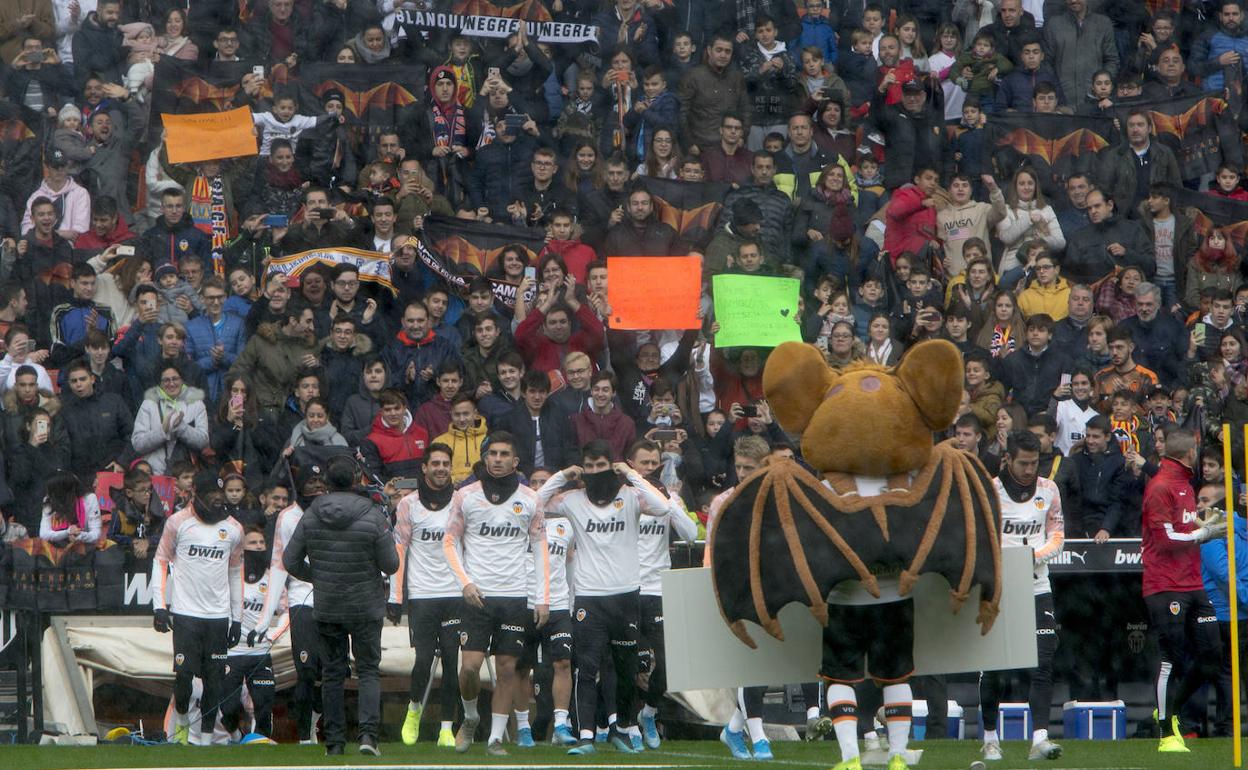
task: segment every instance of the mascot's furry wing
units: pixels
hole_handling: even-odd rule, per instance
[[[827,623],[827,596],[841,582],[857,579],[871,594],[879,596],[877,575],[898,575],[900,595],[908,596],[921,573],[940,573],[951,585],[951,609],[957,613],[975,585],[982,587],[977,621],[986,634],[998,614],[1001,591],[1000,512],[992,481],[979,460],[947,443],[931,446],[931,432],[949,425],[953,411],[930,392],[950,385],[940,372],[961,372],[961,356],[951,344],[921,343],[893,370],[868,365],[843,373],[830,370],[814,347],[788,342],[772,353],[763,379],[768,398],[784,428],[802,430],[803,455],[825,474],[827,485],[793,461],[770,465],[743,480],[725,503],[712,527],[710,544],[713,587],[724,619],[744,644],[755,646],[742,621],[755,621],[775,638],[784,638],[776,614],[791,601],[805,604],[822,625]],[[845,468],[889,478],[889,489],[878,495],[862,497]],[[954,395],[960,396],[960,373]]]

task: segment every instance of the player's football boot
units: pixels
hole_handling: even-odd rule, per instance
[[[408,746],[413,746],[418,742],[420,722],[422,713],[422,708],[414,709],[408,708],[401,730],[401,738],[403,743]]]

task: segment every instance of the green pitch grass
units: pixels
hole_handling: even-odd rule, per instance
[[[311,768],[375,765],[399,766],[413,770],[441,770],[450,766],[495,766],[503,770],[541,769],[583,766],[587,770],[630,770],[652,768],[720,768],[762,764],[733,761],[722,745],[713,741],[672,741],[657,750],[628,756],[604,747],[590,757],[569,757],[563,750],[545,746],[524,750],[509,747],[509,758],[486,758],[483,744],[462,755],[423,742],[411,748],[398,744],[383,744],[381,758],[361,757],[350,744],[344,757],[326,758],[323,747],[289,745],[273,746],[184,747],[178,746],[100,746],[91,748],[0,746],[0,767],[9,770],[67,770],[75,768],[151,768],[254,767]],[[1232,747],[1230,739],[1189,740],[1192,754],[1158,755],[1155,740],[1133,740],[1114,742],[1063,741],[1064,755],[1054,762],[1028,762],[1026,743],[1004,743],[1005,760],[991,765],[988,770],[1039,768],[1101,770],[1215,770],[1232,767]],[[772,746],[777,759],[767,764],[778,770],[829,769],[840,757],[833,741],[817,743],[777,743]],[[973,760],[979,759],[977,740],[916,743],[925,752],[915,770],[967,770]]]

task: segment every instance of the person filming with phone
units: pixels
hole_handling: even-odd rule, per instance
[[[323,187],[311,186],[304,191],[304,220],[291,225],[287,228],[273,227],[272,232],[276,250],[282,254],[291,254],[318,248],[355,245],[359,235],[357,224],[342,208],[331,204],[328,192]]]

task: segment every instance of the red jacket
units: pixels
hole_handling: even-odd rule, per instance
[[[560,344],[553,342],[543,332],[545,314],[538,310],[532,311],[517,328],[515,334],[516,343],[529,368],[548,372],[561,369],[564,356],[571,352],[584,352],[593,360],[604,345],[605,329],[592,309],[583,302],[575,313],[575,322],[580,328],[572,333],[567,342]]]
[[[101,251],[113,245],[135,240],[138,236],[134,232],[130,231],[127,224],[123,218],[119,217],[117,224],[111,232],[102,237],[98,236],[93,228],[79,237],[75,242],[75,248],[80,250]]]
[[[401,430],[387,426],[380,413],[374,418],[370,432],[360,448],[369,471],[385,480],[397,477],[414,477],[418,474],[429,440],[428,433],[407,413],[406,429]]]
[[[904,252],[918,254],[928,242],[936,240],[936,211],[934,207],[924,207],[923,203],[927,196],[912,183],[897,188],[885,210],[885,240],[884,247],[888,252],[891,260],[895,261],[897,256]]]
[[[429,438],[439,436],[448,431],[451,423],[450,413],[451,409],[451,402],[443,398],[441,393],[436,393],[434,397],[420,406],[415,413],[414,423],[422,428]]]
[[[1173,459],[1164,458],[1156,475],[1147,483],[1143,501],[1142,542],[1143,572],[1142,587],[1144,596],[1165,592],[1188,592],[1202,590],[1200,544],[1191,539],[1191,533],[1198,529],[1196,496],[1192,486],[1193,470]]]
[[[599,414],[591,410],[584,410],[574,415],[572,421],[577,437],[578,446],[583,446],[591,440],[600,439],[607,441],[611,448],[612,461],[622,461],[629,446],[636,440],[636,425],[621,409],[613,407],[607,414]]]
[[[585,285],[587,281],[588,264],[596,258],[594,250],[580,241],[568,240],[552,240],[548,242],[539,255],[539,261],[548,254],[555,254],[561,257],[567,266],[569,272],[579,284]]]

